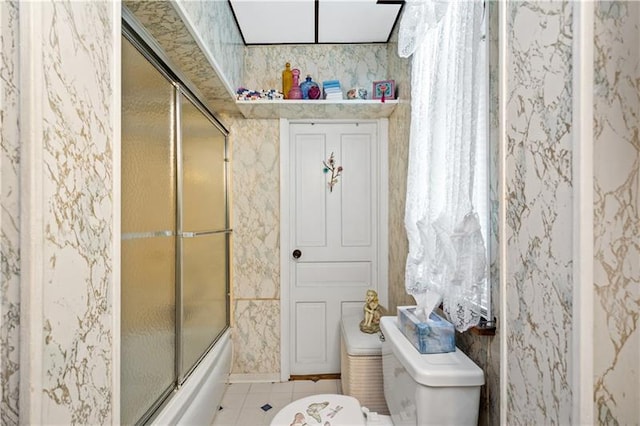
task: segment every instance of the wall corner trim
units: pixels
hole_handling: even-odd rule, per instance
[[[44,182],[43,157],[43,106],[41,100],[45,99],[42,74],[43,70],[43,45],[42,40],[45,36],[43,25],[43,6],[37,3],[27,2],[19,6],[20,68],[21,89],[20,94],[21,147],[20,154],[22,163],[20,172],[21,186],[20,217],[21,223],[20,248],[21,252],[20,339],[20,362],[19,419],[22,424],[42,424],[43,328],[44,232],[43,186]]]
[[[572,418],[574,424],[594,424],[594,337],[593,333],[594,273],[593,184],[594,178],[593,143],[594,37],[594,2],[575,2],[573,18],[573,142],[573,178],[574,186],[573,209],[573,281],[573,349],[570,376],[572,392]]]

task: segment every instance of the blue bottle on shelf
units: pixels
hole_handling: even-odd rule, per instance
[[[318,87],[318,84],[312,81],[311,75],[307,75],[305,81],[300,84],[300,88],[302,92],[303,99],[309,99],[309,89],[314,86]]]

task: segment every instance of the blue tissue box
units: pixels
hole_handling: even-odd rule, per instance
[[[437,314],[432,312],[426,321],[422,321],[415,315],[416,306],[397,307],[398,326],[400,330],[421,354],[442,353],[453,352],[456,350],[455,341],[455,330],[453,325]]]

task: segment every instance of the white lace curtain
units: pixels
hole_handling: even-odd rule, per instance
[[[480,131],[483,125],[478,119],[485,95],[481,48],[483,3],[475,0],[434,1],[430,0],[410,0],[406,2],[400,26],[398,49],[400,57],[412,56],[412,86],[410,144],[405,222],[409,243],[409,252],[406,268],[406,289],[416,300],[426,316],[441,302],[449,319],[460,332],[477,324],[480,318],[479,307],[487,285],[486,249],[478,215],[474,208],[474,190],[477,186],[476,177],[478,139],[487,137]]]

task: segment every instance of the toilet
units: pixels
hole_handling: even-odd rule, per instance
[[[271,426],[287,426],[318,425],[322,426],[425,425],[477,425],[481,387],[484,383],[484,372],[459,349],[454,352],[434,354],[420,354],[398,328],[396,317],[382,317],[381,322],[381,330],[385,338],[381,348],[384,393],[390,416],[381,415],[361,405],[357,399],[348,395],[326,394],[309,396],[292,402],[280,410],[271,421]]]

